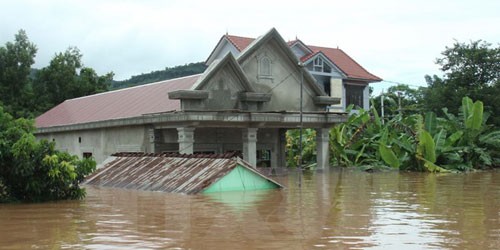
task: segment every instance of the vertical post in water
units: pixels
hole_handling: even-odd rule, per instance
[[[298,172],[299,180],[298,184],[300,188],[301,187],[302,169],[302,150],[303,144],[302,146],[303,128],[303,69],[303,65],[301,61],[299,61],[299,65],[301,72],[300,92],[300,123],[299,142],[299,155]]]
[[[381,95],[380,97],[381,101],[380,99],[381,103],[381,114],[382,124],[384,124],[384,90],[382,89]]]

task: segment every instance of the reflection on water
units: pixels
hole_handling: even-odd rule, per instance
[[[87,187],[87,199],[81,201],[71,201],[37,204],[0,204],[0,249],[198,249],[383,249],[500,249],[500,172],[438,175],[419,173],[370,173],[346,171],[332,171],[328,173],[305,174],[300,188],[295,174],[277,179],[286,185],[288,189],[247,192],[235,192],[193,196],[163,193]]]

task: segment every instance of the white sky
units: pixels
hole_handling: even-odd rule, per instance
[[[3,47],[7,41],[13,41],[18,29],[24,29],[38,48],[35,67],[40,68],[47,66],[54,54],[63,51],[70,46],[77,46],[82,53],[84,65],[95,69],[100,75],[113,70],[116,80],[122,80],[134,75],[192,62],[204,61],[208,56],[222,35],[226,33],[243,36],[256,37],[275,27],[285,40],[293,40],[297,37],[307,44],[329,47],[339,47],[372,73],[386,80],[421,86],[425,85],[424,74],[441,74],[434,62],[446,46],[452,46],[455,39],[461,42],[482,39],[497,45],[500,41],[500,0],[488,0],[463,1],[457,0],[400,0],[358,1],[354,0],[296,1],[263,1],[259,0],[245,1],[171,1],[151,0],[147,1],[101,0],[74,1],[62,0],[29,1],[21,0],[0,0],[0,43]],[[373,84],[377,92],[394,84],[381,82]]]

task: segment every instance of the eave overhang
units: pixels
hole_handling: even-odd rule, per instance
[[[284,128],[295,128],[300,126],[301,121],[299,112],[248,112],[229,110],[224,111],[176,111],[164,113],[146,114],[142,116],[119,119],[91,122],[50,127],[38,128],[35,134],[42,134],[106,128],[129,126],[140,126],[145,125],[152,126],[156,128],[175,128],[181,126],[191,126],[196,127],[200,126],[229,127]],[[304,127],[315,128],[330,127],[336,124],[347,121],[348,115],[344,112],[335,112],[304,112],[302,115],[302,120]]]

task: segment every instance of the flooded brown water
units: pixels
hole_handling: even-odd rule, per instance
[[[332,171],[326,174],[304,174],[300,189],[296,174],[278,178],[288,189],[242,193],[236,192],[211,195],[185,195],[127,190],[87,187],[87,198],[81,201],[70,201],[39,204],[0,204],[0,249],[500,249],[500,172],[489,172],[439,175],[419,173],[369,173],[346,171]]]

